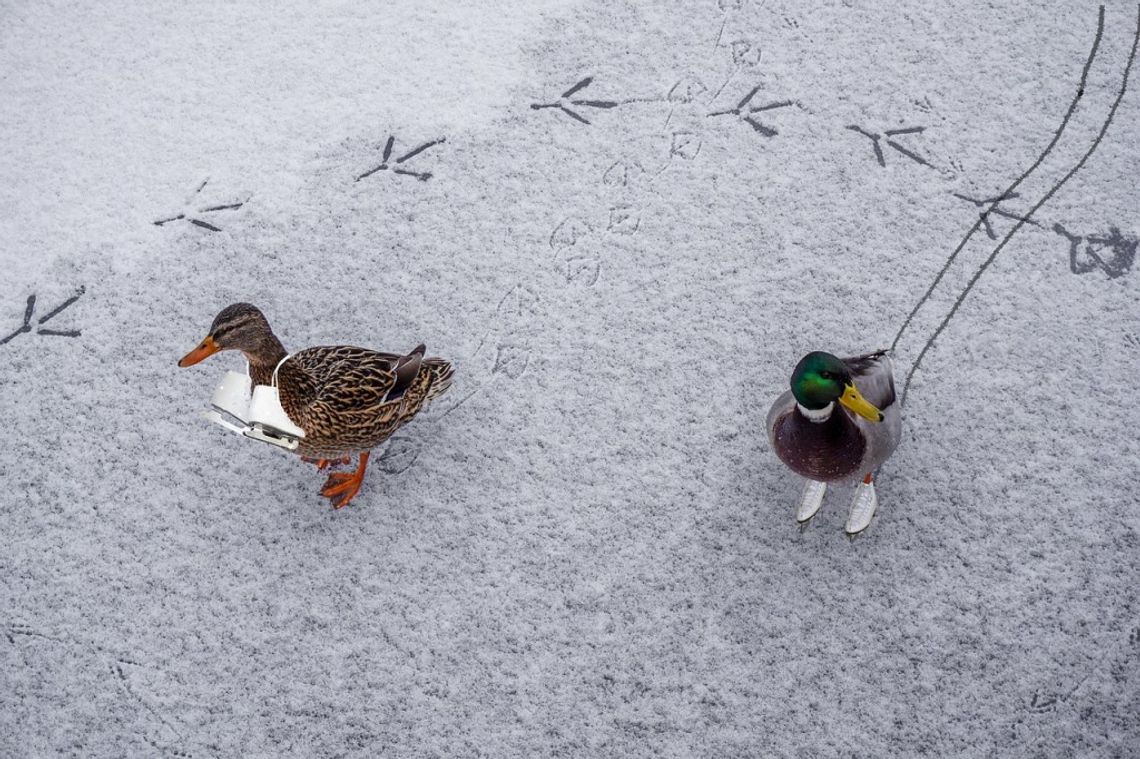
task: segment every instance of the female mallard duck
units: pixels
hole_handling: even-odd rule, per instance
[[[877,504],[873,481],[874,473],[892,454],[901,439],[901,415],[894,388],[892,363],[885,350],[844,360],[825,352],[812,352],[802,358],[791,375],[791,388],[775,401],[767,417],[767,428],[773,449],[784,464],[807,480],[797,511],[797,522],[807,522],[822,505],[827,483],[862,478],[857,486],[845,530],[850,534],[858,533],[869,525]]]
[[[241,350],[248,361],[252,382],[256,385],[272,385],[275,373],[280,402],[288,417],[305,432],[296,452],[324,469],[334,459],[346,460],[355,453],[360,459],[355,473],[331,473],[321,493],[340,509],[356,495],[362,483],[371,449],[386,440],[431,400],[449,389],[453,372],[450,362],[437,358],[425,358],[423,344],[405,356],[346,346],[313,347],[288,355],[260,310],[246,302],[228,306],[216,316],[204,341],[179,361],[180,368],[190,366],[217,352],[229,349]]]

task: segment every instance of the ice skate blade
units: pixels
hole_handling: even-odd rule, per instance
[[[244,422],[240,425],[234,423],[232,415],[214,410],[205,410],[200,413],[202,417],[227,429],[238,434],[243,434],[245,429]]]

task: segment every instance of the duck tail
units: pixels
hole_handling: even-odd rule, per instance
[[[434,357],[423,360],[423,368],[431,372],[432,379],[425,397],[425,402],[430,401],[442,395],[450,389],[454,373],[453,364],[443,359]]]

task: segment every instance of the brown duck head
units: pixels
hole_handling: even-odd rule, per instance
[[[259,309],[249,303],[235,303],[226,307],[215,317],[207,335],[196,348],[184,356],[177,364],[181,367],[191,366],[220,351],[227,350],[241,350],[252,367],[272,367],[286,355],[283,346],[273,333],[266,318]]]

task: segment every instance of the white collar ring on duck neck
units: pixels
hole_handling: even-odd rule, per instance
[[[830,417],[834,409],[835,404],[834,401],[821,409],[809,409],[805,407],[797,402],[796,407],[801,414],[810,421],[814,423],[821,423],[827,421]]]

